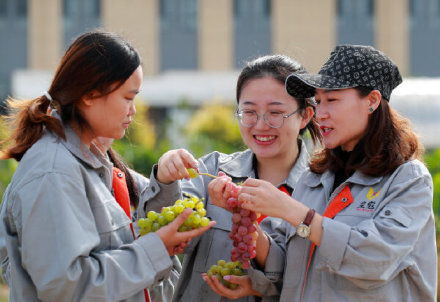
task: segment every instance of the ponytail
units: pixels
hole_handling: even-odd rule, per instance
[[[64,131],[61,123],[57,118],[50,116],[50,108],[49,106],[51,102],[45,95],[35,99],[23,101],[12,99],[8,99],[8,105],[12,113],[8,118],[11,122],[13,130],[11,136],[5,141],[13,144],[1,153],[0,159],[10,159],[12,158],[20,161],[24,154],[35,142],[41,138],[45,129],[49,130],[64,139],[65,137]]]

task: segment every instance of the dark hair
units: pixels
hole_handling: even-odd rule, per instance
[[[126,183],[128,190],[129,194],[130,204],[136,209],[139,203],[139,189],[132,175],[130,170],[121,157],[115,150],[110,147],[107,153],[109,156],[110,161],[114,164],[115,167],[122,171],[125,175]]]
[[[250,80],[267,77],[270,77],[278,81],[284,85],[287,78],[290,74],[297,72],[303,73],[306,72],[305,68],[298,62],[290,57],[282,55],[269,55],[260,57],[252,61],[248,62],[239,75],[236,88],[236,99],[238,104],[241,93],[244,87]],[[321,138],[321,134],[315,118],[313,117],[306,127],[300,131],[300,136],[308,129],[314,143],[317,143]],[[299,99],[293,98],[297,101],[301,114],[303,114],[305,108],[309,106],[312,107],[312,100],[308,98],[303,98]]]
[[[424,149],[417,136],[411,128],[409,121],[390,107],[388,101],[382,97],[379,107],[370,115],[366,133],[358,143],[352,152],[349,152],[348,159],[343,156],[340,147],[333,149],[324,149],[314,155],[310,164],[311,171],[315,173],[321,174],[327,170],[335,172],[341,171],[347,176],[351,175],[356,169],[367,175],[372,176],[383,176],[392,173],[397,167],[411,159],[421,159]],[[366,87],[355,87],[361,97],[367,96],[373,89]]]
[[[62,58],[48,91],[53,100],[53,105],[61,116],[62,122],[66,124],[75,121],[82,129],[89,127],[78,108],[78,104],[82,97],[89,96],[96,91],[100,94],[98,97],[106,95],[119,88],[132,74],[140,64],[140,58],[135,49],[118,35],[111,33],[99,31],[94,31],[83,34],[72,43]],[[9,100],[9,106],[16,111],[11,119],[15,125],[12,135],[9,140],[14,143],[2,154],[2,158],[14,158],[19,161],[23,155],[42,135],[45,128],[53,132],[61,138],[65,138],[63,127],[59,120],[47,114],[51,101],[44,95],[33,100],[23,101]]]

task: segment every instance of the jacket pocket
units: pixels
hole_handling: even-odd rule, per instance
[[[381,211],[378,216],[382,219],[385,219],[390,220],[391,223],[397,224],[404,227],[408,227],[411,223],[412,219],[402,208],[398,207],[389,206],[385,206]]]
[[[116,202],[114,199],[108,199],[102,203],[102,205],[92,208],[95,219],[96,226],[100,239],[99,249],[116,248],[125,243],[133,242],[133,236],[130,229],[130,220],[120,206]]]

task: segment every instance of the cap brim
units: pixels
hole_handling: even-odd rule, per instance
[[[288,76],[286,80],[286,89],[288,93],[292,96],[296,98],[309,98],[314,96],[316,88],[323,89],[333,90],[351,88],[356,87],[347,82],[342,82],[333,77],[325,75],[317,74],[309,74],[305,73],[301,74],[295,73]]]

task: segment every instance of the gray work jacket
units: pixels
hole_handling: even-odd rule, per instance
[[[150,288],[149,289],[150,298],[151,302],[171,302],[179,279],[182,268],[180,260],[177,256],[172,256],[171,258],[173,265],[169,278],[164,279],[163,281]],[[148,198],[152,196],[150,189],[150,180],[144,176],[132,170],[129,171],[134,178],[140,193],[140,199],[143,200],[143,198]],[[148,210],[153,210],[158,207],[153,203],[146,203],[142,202],[141,206],[143,206]],[[134,230],[137,238],[139,235],[139,228],[137,223],[133,223]],[[136,211],[133,215],[139,215]]]
[[[201,277],[201,273],[205,272],[220,259],[230,261],[230,252],[233,247],[228,235],[231,229],[231,213],[214,205],[210,201],[207,187],[211,179],[205,176],[182,182],[182,191],[205,198],[207,214],[211,219],[217,221],[216,225],[200,237],[192,241],[185,253],[182,272],[173,301],[193,302],[198,301],[216,302],[225,301],[248,302],[255,301],[255,297],[250,296],[234,300],[223,298],[214,292]],[[199,160],[199,172],[206,172],[216,175],[222,170],[236,182],[243,181],[250,177],[255,177],[252,161],[254,156],[251,150],[247,150],[229,155],[216,152],[206,155]],[[299,142],[300,148],[299,156],[287,179],[279,185],[286,184],[293,189],[299,177],[308,165],[309,157],[304,143]],[[264,230],[270,233],[269,225],[278,224],[281,220],[267,217],[261,224]],[[265,279],[258,278],[258,272],[256,272],[255,284],[268,283]]]
[[[277,227],[279,237],[272,241],[265,268],[267,278],[274,282],[272,287],[265,290],[282,293],[280,301],[305,301],[309,302],[330,301],[410,301],[415,302],[436,301],[437,273],[437,261],[434,217],[432,208],[433,188],[431,176],[424,165],[415,159],[400,166],[390,175],[382,177],[369,177],[357,171],[333,191],[334,174],[329,172],[318,175],[307,171],[297,184],[293,197],[322,214],[329,202],[348,184],[355,200],[333,219],[324,218],[321,244],[316,250],[307,277],[303,300],[301,296],[311,242],[296,235],[296,229],[285,221]]]
[[[66,141],[47,131],[25,154],[20,163],[4,196],[0,218],[2,238],[6,251],[2,250],[1,257],[7,256],[8,261],[2,258],[2,264],[8,267],[7,277],[10,288],[10,301],[144,301],[143,287],[152,287],[168,277],[172,266],[172,262],[160,238],[153,232],[134,241],[129,225],[130,221],[112,195],[112,165],[106,158],[97,156],[84,146],[71,128],[65,127]],[[152,180],[149,186],[142,191],[144,196],[154,197],[158,203],[176,199],[175,195],[167,193],[175,191],[176,184],[164,186]]]

